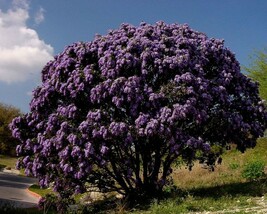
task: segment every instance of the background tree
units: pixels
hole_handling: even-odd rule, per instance
[[[7,105],[0,103],[0,154],[9,155],[15,155],[16,153],[16,147],[19,143],[19,141],[13,137],[12,138],[12,134],[9,128],[9,125],[14,118],[19,116],[23,114],[21,112],[19,109],[9,105]]]
[[[125,23],[117,30],[110,31],[106,36],[97,36],[92,42],[72,44],[46,65],[42,72],[42,85],[36,88],[30,107],[30,112],[22,117],[15,118],[11,126],[13,135],[22,142],[16,149],[21,157],[18,162],[18,167],[25,167],[26,174],[38,177],[42,187],[52,184],[62,198],[68,198],[75,192],[86,192],[89,186],[96,186],[101,192],[116,191],[125,195],[128,200],[147,196],[152,197],[161,191],[172,171],[172,163],[180,156],[190,167],[196,157],[205,156],[208,164],[213,164],[215,159],[210,153],[210,148],[235,143],[240,151],[255,146],[257,138],[262,135],[266,125],[266,110],[259,97],[257,85],[241,73],[239,65],[231,51],[225,48],[222,40],[210,39],[204,34],[190,29],[188,25],[168,24],[160,21],[154,25],[143,23],[137,27]]]
[[[267,53],[266,51],[267,49],[263,50],[265,51],[257,51],[252,59],[252,65],[251,63],[250,67],[246,67],[244,68],[247,73],[248,71],[248,73],[251,78],[259,83],[259,89],[260,95],[266,102],[267,100]]]

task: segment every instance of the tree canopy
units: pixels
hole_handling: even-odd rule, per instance
[[[259,51],[255,52],[253,59],[252,57],[252,62],[250,66],[249,67],[245,67],[245,71],[248,72],[248,73],[251,78],[259,83],[259,89],[260,95],[266,102],[267,100],[267,53],[267,49],[263,50],[265,51]]]
[[[143,23],[137,27],[123,23],[119,29],[110,31],[106,36],[97,36],[92,42],[78,42],[69,46],[46,65],[42,71],[42,84],[36,88],[30,106],[30,112],[13,120],[12,126],[13,136],[20,140],[20,145],[16,148],[20,158],[17,166],[25,168],[26,174],[38,177],[42,187],[52,185],[62,198],[67,198],[75,192],[85,192],[90,187],[97,187],[101,192],[118,191],[126,196],[137,196],[152,195],[161,190],[172,171],[172,164],[179,156],[189,165],[199,156],[211,158],[211,147],[218,145],[222,147],[234,142],[242,152],[247,148],[255,146],[257,138],[262,135],[266,127],[266,110],[259,96],[257,85],[240,72],[240,67],[233,53],[225,47],[223,41],[208,37],[204,34],[193,30],[188,25],[170,24],[159,22],[154,25]],[[205,160],[212,165],[212,160]]]

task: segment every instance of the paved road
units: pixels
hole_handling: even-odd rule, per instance
[[[0,172],[0,206],[2,206],[5,204],[10,204],[11,206],[24,208],[37,206],[37,205],[39,199],[28,192],[27,189],[31,184],[36,183],[36,179],[27,177],[20,176],[13,173],[4,172]]]

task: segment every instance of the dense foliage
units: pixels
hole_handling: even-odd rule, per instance
[[[12,137],[12,134],[9,128],[9,125],[14,118],[19,116],[22,115],[21,111],[18,109],[12,106],[3,104],[4,103],[0,103],[0,154],[9,155],[16,155],[16,147],[19,143],[20,142],[16,139]]]
[[[250,67],[246,67],[245,70],[253,80],[257,81],[259,84],[259,89],[260,95],[266,102],[267,100],[267,49],[263,50],[265,51],[257,51],[254,56],[253,59],[252,63]]]
[[[187,25],[169,24],[159,22],[154,25],[143,23],[137,27],[125,23],[117,30],[110,31],[106,36],[97,36],[93,41],[84,43],[80,42],[69,46],[45,66],[42,72],[42,85],[36,88],[30,107],[30,112],[22,117],[15,118],[12,124],[13,136],[20,140],[21,144],[17,148],[17,152],[20,157],[17,167],[25,167],[26,174],[38,177],[42,186],[53,185],[55,190],[64,198],[69,197],[74,192],[86,192],[89,186],[96,186],[101,192],[117,191],[127,196],[140,195],[152,195],[161,190],[172,170],[172,164],[179,156],[190,166],[194,158],[204,156],[208,164],[213,164],[210,149],[214,146],[225,146],[230,143],[235,143],[240,151],[255,146],[256,140],[265,130],[267,117],[266,110],[258,94],[257,85],[241,73],[239,65],[232,52],[224,47],[222,40],[208,38],[205,34],[192,30]]]

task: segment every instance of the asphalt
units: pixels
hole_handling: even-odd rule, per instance
[[[0,172],[0,206],[4,206],[7,205],[9,206],[23,208],[36,207],[38,203],[39,199],[39,198],[35,196],[28,191],[27,192],[28,187],[35,183],[37,183],[37,180],[33,178],[26,177],[17,175],[17,174],[10,172]]]

